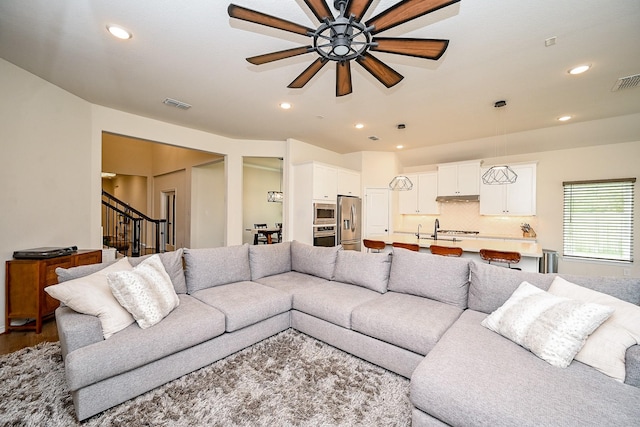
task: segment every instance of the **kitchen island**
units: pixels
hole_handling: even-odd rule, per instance
[[[379,240],[384,241],[387,246],[386,250],[391,251],[392,242],[397,242],[419,244],[421,252],[430,252],[429,247],[435,245],[450,247],[460,247],[463,251],[463,257],[473,258],[481,262],[486,262],[480,259],[479,253],[480,249],[488,249],[500,251],[520,252],[521,256],[521,261],[515,266],[525,271],[538,272],[539,266],[539,260],[542,256],[542,248],[538,243],[509,240],[481,239],[469,239],[447,236],[440,237],[436,240],[429,238],[422,238],[418,239],[414,234],[395,233],[395,234],[380,236],[367,236],[366,239]]]

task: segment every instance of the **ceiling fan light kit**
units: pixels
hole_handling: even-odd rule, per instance
[[[401,1],[363,23],[362,19],[373,0],[334,0],[334,8],[340,13],[334,17],[325,0],[304,0],[321,24],[314,29],[233,4],[229,4],[228,11],[230,17],[310,37],[314,44],[246,58],[250,63],[257,65],[314,52],[319,56],[287,87],[292,88],[302,88],[330,61],[336,62],[336,96],[343,96],[352,93],[352,82],[350,61],[354,60],[388,88],[397,85],[404,77],[371,54],[370,50],[388,53],[412,56],[426,59],[437,60],[443,55],[448,46],[448,40],[432,39],[398,38],[375,37],[376,34],[460,1],[461,0],[407,0]]]

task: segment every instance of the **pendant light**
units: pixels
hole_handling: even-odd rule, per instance
[[[517,174],[507,165],[501,165],[497,166],[493,166],[482,175],[482,182],[486,185],[499,185],[512,184],[517,181]],[[502,108],[506,106],[506,101],[502,100],[500,101],[496,101],[494,105],[495,108]],[[504,119],[503,121],[503,136],[505,140],[505,149],[506,147],[506,132],[504,128]],[[496,136],[498,140],[498,133],[496,130]]]
[[[390,181],[389,185],[389,189],[395,191],[408,191],[413,188],[413,184],[407,176],[400,175],[395,177]]]
[[[281,191],[282,185],[282,163],[283,159],[281,157],[280,159],[279,172],[280,170],[279,185],[280,190],[278,191],[268,191],[267,196],[267,202],[270,202],[283,203],[283,192]]]

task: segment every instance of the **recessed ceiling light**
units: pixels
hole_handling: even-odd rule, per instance
[[[358,124],[355,124],[355,128],[357,129],[361,129],[364,128],[364,124],[360,123],[356,123]]]
[[[405,147],[402,145],[397,145],[396,148],[398,149],[402,149]]]
[[[107,29],[111,34],[117,38],[124,40],[126,40],[132,38],[132,34],[128,31],[121,27],[113,25],[109,25],[108,24]]]
[[[568,70],[568,73],[572,75],[576,75],[581,74],[587,71],[591,68],[591,65],[587,64],[583,64],[585,65],[581,65],[571,68],[572,69]]]
[[[284,109],[286,110],[291,108],[293,106],[289,103],[287,102],[283,102],[281,103],[280,104],[280,108]]]
[[[556,120],[564,122],[569,120],[573,117],[570,115],[566,115],[564,116],[558,117],[558,119]]]

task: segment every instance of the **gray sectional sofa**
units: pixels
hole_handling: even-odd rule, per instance
[[[145,330],[134,323],[105,340],[98,318],[78,313],[64,306],[57,309],[56,316],[68,383],[80,421],[291,327],[366,360],[411,379],[412,425],[563,425],[640,425],[640,346],[634,345],[626,352],[626,382],[617,381],[576,360],[566,369],[554,367],[513,342],[481,326],[480,322],[507,300],[523,280],[547,290],[555,276],[516,271],[459,258],[444,257],[398,249],[392,254],[372,254],[309,246],[295,241],[271,245],[226,247],[207,249],[184,249],[184,275],[182,267],[182,250],[160,255],[181,303],[159,323]],[[640,279],[566,277],[571,281],[635,304],[640,304]],[[60,282],[92,273],[103,266],[88,266],[58,271]]]

